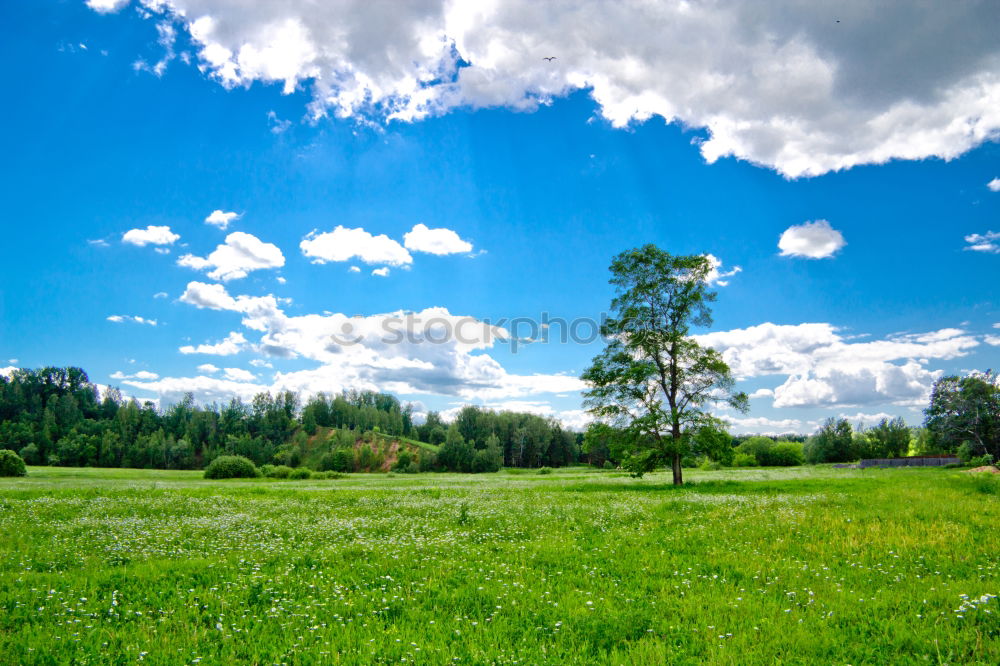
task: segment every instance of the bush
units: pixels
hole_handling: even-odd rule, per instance
[[[537,473],[541,475],[544,475],[551,474],[553,470],[549,467],[543,467],[539,468]]]
[[[293,480],[301,480],[310,479],[312,475],[311,471],[307,468],[298,468],[291,470],[291,471],[288,477]]]
[[[413,456],[408,450],[400,449],[397,454],[397,460],[392,468],[394,471],[407,472],[413,460]]]
[[[338,472],[332,471],[328,471],[324,472],[317,472],[313,473],[311,478],[315,480],[331,480],[345,478],[346,475]]]
[[[223,455],[216,458],[204,469],[204,479],[254,478],[259,474],[256,467],[252,461],[246,457],[240,456]]]
[[[993,465],[994,463],[994,457],[990,454],[985,454],[978,457],[973,457],[969,459],[967,464],[973,467],[979,467]]]
[[[737,467],[753,467],[758,465],[758,462],[754,456],[746,453],[738,453],[734,456],[733,465]]]
[[[613,463],[609,460],[605,460],[602,467],[606,470],[610,470],[615,469],[615,467]]]
[[[699,469],[706,471],[716,471],[721,470],[723,466],[721,463],[710,459],[706,457],[701,462],[699,465]]]
[[[265,464],[258,468],[259,472],[262,477],[271,477],[273,471],[275,466],[271,464]]]
[[[33,442],[24,447],[20,451],[20,457],[24,460],[26,464],[33,465],[40,465],[42,461],[38,447]]]
[[[280,479],[285,479],[289,478],[293,471],[291,467],[284,465],[273,466],[267,476],[271,478]]]
[[[802,465],[804,461],[803,445],[801,443],[788,441],[779,441],[773,445],[767,453],[767,461],[764,465],[771,466],[795,466]]]
[[[0,477],[19,477],[26,476],[27,472],[24,460],[15,452],[8,449],[0,450]]]

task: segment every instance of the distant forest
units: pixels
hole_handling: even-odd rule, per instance
[[[429,412],[423,425],[413,422],[413,407],[386,393],[350,391],[335,395],[318,394],[303,404],[294,392],[259,393],[248,403],[236,398],[223,405],[197,405],[191,395],[161,410],[153,403],[124,398],[117,388],[108,388],[102,396],[85,371],[75,367],[48,367],[40,369],[16,369],[8,376],[0,376],[0,448],[16,450],[29,465],[48,465],[182,469],[200,469],[220,454],[244,455],[258,464],[295,462],[297,444],[323,427],[406,438],[435,445],[458,441],[475,451],[499,440],[505,467],[558,467],[580,461],[582,435],[564,429],[558,422],[534,414],[490,411],[474,407],[463,408],[452,424],[445,424],[436,412]]]

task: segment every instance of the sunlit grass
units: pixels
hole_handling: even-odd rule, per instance
[[[0,480],[0,662],[307,663],[421,662],[426,663],[801,663],[1000,662],[998,580],[1000,501],[989,485],[954,470],[838,470],[823,467],[686,473],[691,484],[675,490],[664,473],[635,480],[622,473],[576,468],[540,475],[521,470],[490,475],[353,475],[336,481],[203,480],[198,472],[31,468],[27,478]]]

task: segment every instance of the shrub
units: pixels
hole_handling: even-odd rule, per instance
[[[750,467],[757,466],[758,462],[754,455],[743,453],[736,453],[733,462],[734,466],[739,467]]]
[[[258,476],[258,470],[252,461],[246,457],[240,456],[223,455],[216,458],[204,469],[204,478],[209,479],[250,478],[254,478]]]
[[[544,475],[551,474],[553,470],[549,467],[543,467],[539,468],[537,473],[541,475]]]
[[[271,477],[273,471],[275,466],[271,464],[264,464],[258,468],[261,476],[266,477]]]
[[[419,458],[418,467],[420,472],[429,472],[434,470],[437,466],[436,456],[433,452],[425,451],[421,451]]]
[[[795,466],[802,465],[804,461],[803,445],[801,443],[789,441],[779,441],[772,446],[767,453],[765,466]]]
[[[42,463],[42,461],[38,447],[33,442],[24,447],[20,451],[20,457],[24,460],[26,464],[33,465],[38,465]]]
[[[273,466],[268,475],[270,478],[283,479],[288,479],[293,471],[291,467],[284,465],[279,465],[277,466]]]
[[[298,468],[291,470],[291,471],[288,477],[293,480],[301,480],[310,479],[312,475],[311,471],[307,468]]]
[[[699,469],[706,471],[716,471],[721,470],[723,466],[720,462],[715,461],[708,458],[704,458],[699,465]]]
[[[24,460],[15,452],[8,449],[0,450],[0,477],[17,477],[26,476],[27,472]]]
[[[413,460],[413,456],[408,450],[400,449],[397,454],[397,460],[392,468],[394,471],[407,472]]]
[[[973,457],[969,459],[967,464],[974,467],[977,467],[993,465],[994,461],[994,457],[990,454],[985,454],[978,457]]]

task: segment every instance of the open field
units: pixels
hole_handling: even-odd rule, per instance
[[[52,468],[31,468],[27,479],[0,479],[0,663],[368,663],[377,662],[460,663],[1000,663],[1000,602],[1000,549],[998,483],[943,469],[837,470],[822,467],[687,473],[693,483],[675,490],[661,473],[638,481],[618,473],[575,468],[542,475],[526,470],[488,475],[360,475],[325,481],[204,481],[198,472]]]

